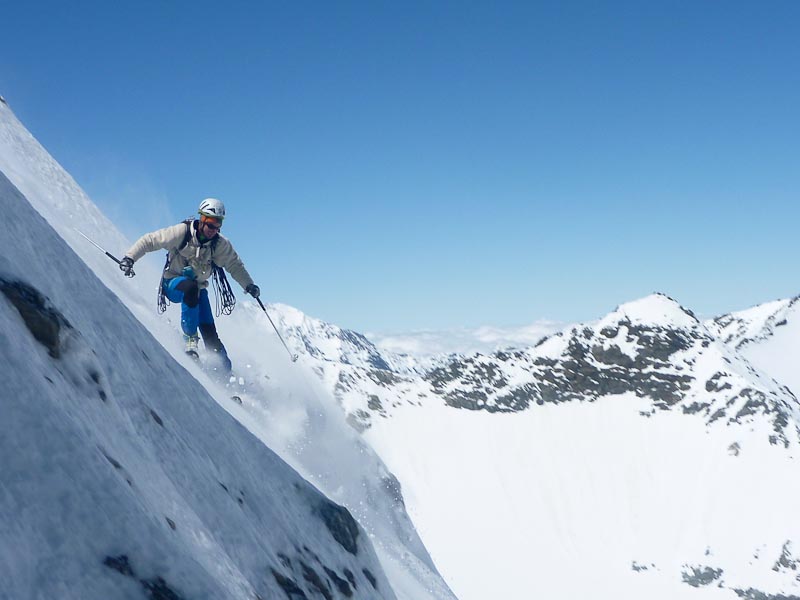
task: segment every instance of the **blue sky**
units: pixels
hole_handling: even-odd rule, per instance
[[[1,10],[0,92],[30,130],[131,238],[189,216],[203,196],[220,197],[230,213],[224,228],[269,300],[289,303],[314,316],[363,332],[520,325],[542,318],[569,321],[597,318],[623,302],[660,290],[701,314],[710,315],[797,293],[800,102],[800,2],[397,2],[33,2],[6,3]]]

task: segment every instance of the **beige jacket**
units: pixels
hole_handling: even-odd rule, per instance
[[[254,282],[232,245],[226,238],[219,234],[212,240],[208,240],[201,244],[196,232],[197,220],[190,225],[191,234],[184,248],[177,250],[184,240],[186,232],[186,223],[181,223],[143,235],[125,254],[136,261],[147,253],[164,248],[169,252],[169,267],[163,275],[167,280],[181,275],[184,266],[191,266],[196,273],[198,283],[201,288],[206,288],[212,273],[212,263],[223,268],[245,289]]]

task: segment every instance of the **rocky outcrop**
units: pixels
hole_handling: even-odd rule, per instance
[[[21,281],[0,277],[0,290],[19,312],[31,335],[47,349],[51,357],[60,359],[62,352],[63,332],[73,329],[64,316],[51,305],[37,289]]]

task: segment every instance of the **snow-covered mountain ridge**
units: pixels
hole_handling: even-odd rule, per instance
[[[797,357],[800,350],[800,297],[770,302],[741,311],[719,317],[707,323],[708,327],[729,346],[733,347],[755,367],[784,384],[796,394],[800,394],[800,372],[797,368]]]
[[[419,405],[438,399],[451,407],[492,412],[514,412],[528,409],[533,405],[574,401],[593,401],[601,397],[629,392],[653,402],[646,415],[658,410],[673,410],[702,417],[706,423],[741,423],[758,413],[769,419],[773,428],[772,443],[788,444],[787,435],[797,435],[797,400],[788,389],[756,370],[735,351],[737,347],[768,335],[769,329],[779,324],[792,303],[771,303],[767,311],[760,307],[755,314],[768,313],[760,322],[750,317],[752,311],[701,323],[694,314],[663,294],[656,294],[625,304],[594,324],[576,326],[543,339],[534,347],[483,354],[438,356],[425,366],[380,351],[362,335],[304,317],[302,328],[286,319],[285,324],[296,344],[299,339],[310,356],[320,359],[318,371],[350,413],[354,425],[366,429],[375,415],[388,416],[393,408],[405,404]],[[739,324],[735,334],[730,331],[734,323]]]
[[[800,300],[800,296],[785,300],[779,300],[762,304],[745,310],[723,315],[707,322],[707,326],[715,335],[726,343],[740,349],[748,344],[765,340],[774,335],[777,329],[787,324],[789,316],[794,313]]]

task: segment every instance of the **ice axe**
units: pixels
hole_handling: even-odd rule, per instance
[[[287,352],[290,356],[292,362],[296,362],[298,358],[298,354],[292,354],[281,334],[268,313],[265,307],[260,298],[257,297],[255,298],[263,311],[267,317]]]

